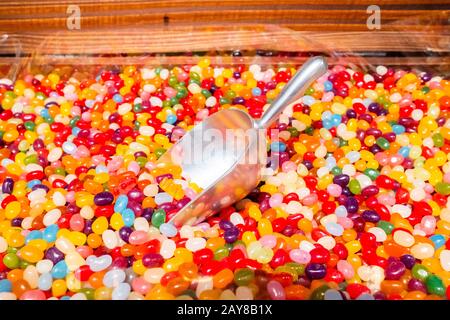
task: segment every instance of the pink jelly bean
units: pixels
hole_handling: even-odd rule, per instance
[[[310,262],[311,258],[311,257],[310,253],[304,250],[300,249],[294,249],[289,252],[289,256],[293,261],[298,263],[301,264],[306,264]]]
[[[142,244],[148,241],[148,236],[147,232],[143,231],[133,231],[130,235],[129,239],[129,243],[131,244],[135,244],[137,245]]]
[[[331,195],[329,196],[338,197],[341,195],[342,191],[342,187],[336,184],[331,184],[327,186],[327,192]]]
[[[46,300],[46,296],[44,292],[40,290],[30,290],[25,292],[21,295],[20,300]]]
[[[285,292],[283,287],[278,281],[272,280],[268,282],[267,287],[267,291],[272,300],[284,300],[286,299]]]
[[[81,216],[80,214],[74,214],[70,219],[69,223],[70,227],[73,231],[83,231],[85,225],[84,220]]]
[[[277,242],[276,237],[272,235],[265,235],[259,239],[259,243],[260,242],[262,246],[270,248],[274,248],[276,246]]]
[[[152,284],[149,283],[142,278],[140,276],[139,278],[135,278],[132,282],[132,286],[133,290],[143,295],[147,294],[148,291],[152,288]]]
[[[303,205],[308,206],[310,206],[314,204],[318,201],[318,198],[316,194],[311,194],[302,199]]]
[[[341,225],[344,229],[349,229],[353,227],[353,222],[350,218],[346,217],[338,217],[337,219],[337,223]]]
[[[341,272],[345,279],[349,279],[353,278],[355,273],[353,268],[351,264],[348,261],[344,260],[340,260],[337,264],[337,269],[340,273]]]
[[[272,208],[275,207],[280,206],[283,201],[283,195],[280,193],[274,193],[269,200],[269,204]]]
[[[76,249],[76,250],[83,258],[87,258],[89,256],[93,254],[93,249],[90,247],[85,245],[83,246],[78,246]]]

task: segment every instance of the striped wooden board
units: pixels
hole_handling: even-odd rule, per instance
[[[189,53],[206,54],[223,62],[232,51],[239,50],[245,53],[242,63],[251,63],[256,59],[262,63],[282,63],[288,60],[300,62],[305,59],[295,53],[314,52],[328,54],[332,63],[341,61],[343,55],[349,62],[352,58],[357,62],[411,65],[418,64],[450,68],[450,0],[252,0],[194,0],[150,1],[128,0],[117,1],[105,0],[68,0],[14,1],[2,0],[0,4],[0,65],[10,69],[14,66],[56,64],[80,64],[91,65],[135,63],[182,63],[189,60]],[[369,30],[367,24],[368,14],[366,10],[374,1],[381,9],[381,30]],[[80,8],[80,30],[67,30],[68,7],[75,4]],[[256,50],[276,51],[289,53],[289,58],[266,58],[255,55]]]

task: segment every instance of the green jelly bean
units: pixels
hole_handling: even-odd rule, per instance
[[[153,214],[151,219],[152,225],[158,228],[164,223],[165,223],[166,218],[166,214],[164,210],[162,209],[157,209]]]
[[[37,155],[35,154],[28,156],[24,159],[24,164],[26,165],[34,163],[37,163],[38,159],[37,160]]]
[[[316,91],[311,87],[310,87],[305,91],[305,95],[311,95]]]
[[[12,253],[7,253],[3,258],[3,264],[10,269],[14,269],[18,268],[20,264],[20,260],[18,256],[16,254]]]
[[[324,300],[325,293],[330,287],[326,285],[323,285],[314,290],[310,297],[310,300]]]
[[[172,87],[173,87],[178,84],[177,78],[174,76],[170,76],[168,80],[168,84]]]
[[[368,169],[364,170],[364,174],[367,176],[373,181],[380,175],[379,171],[375,170],[376,169],[366,168]]]
[[[249,284],[253,281],[254,277],[254,273],[253,270],[245,268],[244,268],[236,271],[234,275],[234,281],[236,285],[241,286],[245,286]]]
[[[289,131],[291,135],[291,137],[297,137],[299,136],[299,132],[295,127],[291,127],[287,129],[288,133]]]
[[[358,180],[354,179],[351,179],[349,183],[349,189],[353,194],[357,195],[361,194],[361,186]]]
[[[219,99],[219,103],[222,105],[226,104],[230,104],[230,100],[224,97],[222,97]]]
[[[437,133],[432,136],[433,143],[434,141],[434,146],[439,148],[443,146],[444,144],[444,140],[443,136],[439,133]]]
[[[445,182],[438,182],[435,186],[436,193],[437,192],[445,196],[449,195],[450,193],[450,184]]]
[[[385,221],[381,220],[377,223],[377,227],[381,228],[387,235],[391,234],[394,229],[394,225],[392,223]]]
[[[192,79],[200,81],[200,75],[198,73],[191,71],[189,75],[190,77],[190,79]]]
[[[230,100],[235,98],[236,97],[236,93],[232,90],[228,90],[225,95],[226,98],[230,99]]]
[[[173,98],[169,98],[171,99],[169,100],[171,104],[171,106],[173,106],[179,103],[179,99],[175,98],[177,97],[171,97]]]
[[[384,150],[388,150],[390,148],[390,144],[388,140],[387,139],[383,137],[378,137],[380,138],[377,138],[376,142],[379,147]]]
[[[300,264],[295,262],[290,262],[285,265],[285,266],[292,270],[299,276],[303,276],[305,272],[305,265]]]
[[[229,253],[229,249],[224,246],[217,249],[214,253],[214,259],[219,261],[227,257],[228,257]]]
[[[444,296],[445,294],[445,288],[443,282],[438,276],[434,275],[430,275],[426,280],[426,286],[429,293],[432,294],[440,296]]]
[[[154,153],[155,153],[155,154],[157,157],[158,158],[162,156],[166,151],[166,149],[162,148],[157,148]]]
[[[34,131],[36,125],[35,123],[30,121],[26,121],[24,124],[25,128],[30,131]]]
[[[428,270],[425,266],[419,264],[415,264],[412,269],[412,275],[413,277],[422,281],[424,281],[428,278],[430,274]]]
[[[135,104],[133,107],[133,111],[136,112],[141,112],[142,110],[142,105],[138,103],[139,104]]]
[[[201,93],[205,98],[209,98],[208,97],[212,96],[211,92],[205,89],[203,89],[202,88]]]
[[[337,166],[336,166],[332,168],[331,171],[331,172],[334,176],[342,174],[342,169]]]
[[[87,299],[90,300],[94,300],[95,298],[95,289],[91,288],[82,288],[77,292],[84,293]]]

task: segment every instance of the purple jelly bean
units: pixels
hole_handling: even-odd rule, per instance
[[[113,194],[107,191],[103,191],[95,195],[94,199],[94,203],[98,206],[104,206],[112,204],[114,200],[114,198]]]
[[[222,219],[221,221],[220,219],[219,226],[222,230],[226,230],[234,227],[233,223],[232,223],[228,220]]]
[[[403,262],[396,260],[398,261],[391,261],[388,265],[385,270],[386,279],[389,280],[397,280],[401,278],[405,272],[406,268]]]
[[[119,230],[119,235],[123,241],[128,242],[130,236],[133,231],[133,229],[129,227],[125,226]]]
[[[377,186],[373,185],[369,185],[362,190],[361,195],[365,197],[368,197],[373,196],[379,193],[379,188]]]
[[[153,208],[144,208],[142,212],[141,217],[145,218],[146,220],[150,222],[151,220],[151,218],[153,214]]]
[[[402,255],[400,258],[401,262],[403,262],[403,263],[407,269],[412,269],[415,264],[415,259],[412,255],[406,254],[407,255]]]
[[[42,189],[46,191],[47,193],[49,190],[49,188],[45,185],[41,184],[37,184],[32,187],[32,191],[39,189]]]
[[[129,200],[138,202],[142,202],[144,200],[145,196],[141,190],[135,188],[128,192],[127,197],[128,195]]]
[[[341,186],[342,187],[346,187],[350,180],[350,177],[348,175],[342,174],[338,174],[340,175],[336,175],[333,179],[333,183]]]
[[[15,227],[20,227],[22,223],[23,219],[24,218],[19,218],[17,217],[11,220],[11,225]]]
[[[311,263],[309,264],[308,264],[305,270],[306,275],[311,279],[321,279],[325,277],[326,273],[326,268],[323,264],[315,263]]]
[[[346,202],[345,205],[347,212],[351,213],[355,213],[358,211],[359,205],[357,200],[353,197],[348,197]]]
[[[13,190],[14,184],[14,180],[12,178],[8,177],[6,177],[2,185],[2,192],[5,194],[11,194]]]
[[[372,210],[367,210],[363,211],[362,215],[361,215],[364,220],[370,222],[376,223],[380,220],[380,216],[379,215],[376,211]]]
[[[45,258],[50,260],[55,264],[64,259],[64,255],[60,250],[55,247],[52,247],[48,249],[45,254]]]
[[[142,261],[143,265],[148,268],[153,268],[161,266],[164,262],[164,258],[158,253],[148,253],[143,256]]]
[[[408,290],[411,291],[420,291],[426,293],[427,293],[426,285],[418,279],[412,278],[408,283]]]
[[[92,222],[93,224],[92,220],[86,220],[84,225],[83,234],[84,232],[87,236],[88,235],[92,233]]]

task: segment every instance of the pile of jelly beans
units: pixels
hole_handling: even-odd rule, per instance
[[[184,180],[179,166],[156,166],[157,160],[194,125],[221,109],[240,108],[258,119],[296,71],[294,67],[263,67],[256,65],[213,66],[208,58],[199,58],[198,64],[169,67],[147,67],[127,66],[117,70],[102,70],[88,78],[77,73],[68,77],[61,67],[46,74],[27,74],[16,80],[0,79],[0,299],[116,299],[390,299],[450,299],[450,111],[450,80],[426,72],[410,71],[379,66],[366,73],[343,66],[334,66],[308,89],[300,100],[288,107],[267,133],[267,150],[272,159],[264,170],[263,181],[244,199],[195,226],[176,228],[168,221],[201,190],[192,182]]]

